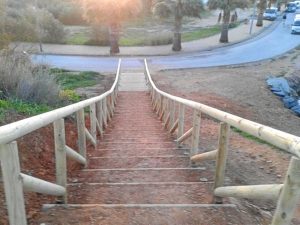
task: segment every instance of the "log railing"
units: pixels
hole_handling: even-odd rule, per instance
[[[174,133],[177,128],[177,143],[179,144],[191,137],[191,146],[190,156],[192,162],[200,162],[206,160],[216,160],[216,167],[214,183],[214,199],[215,203],[222,203],[222,197],[230,197],[256,199],[268,199],[277,200],[277,207],[272,221],[272,225],[289,225],[300,197],[300,137],[274,129],[240,117],[233,115],[203,104],[171,95],[158,89],[152,80],[146,60],[144,60],[145,77],[148,85],[154,111],[156,112],[170,133]],[[228,143],[230,132],[230,127],[234,127],[265,141],[281,149],[294,155],[292,158],[286,175],[284,184],[252,185],[246,186],[224,186],[224,180],[228,149]],[[200,126],[202,113],[220,122],[218,148],[210,152],[200,153],[198,148],[199,144]],[[185,108],[190,108],[193,112],[193,124],[191,128],[184,133],[184,114]],[[174,112],[178,112],[177,120]],[[179,108],[176,111],[175,107]]]
[[[62,203],[67,203],[67,169],[66,158],[68,157],[85,166],[87,165],[86,138],[95,146],[97,145],[97,131],[102,137],[103,131],[114,112],[118,91],[118,87],[120,78],[121,60],[119,61],[115,80],[110,90],[99,96],[92,98],[61,108],[39,115],[19,121],[0,127],[0,156],[6,203],[8,211],[9,221],[11,225],[27,225],[25,210],[24,197],[23,191],[28,191],[57,196]],[[18,150],[16,139],[23,136],[52,123],[53,123],[54,131],[55,153],[56,179],[56,184],[52,183],[21,173]],[[64,118],[75,113],[76,117],[78,136],[78,147],[77,151],[66,145]],[[85,108],[88,108],[90,113],[90,130],[87,129],[85,123]]]

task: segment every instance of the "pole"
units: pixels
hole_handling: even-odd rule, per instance
[[[251,36],[253,27],[255,12],[256,14],[256,0],[255,0],[253,5],[253,9],[252,20],[251,21],[249,34],[250,34]]]

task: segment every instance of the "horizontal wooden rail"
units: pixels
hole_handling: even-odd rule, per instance
[[[92,135],[88,130],[89,129],[85,128],[85,132],[87,139],[91,141],[94,146],[96,147],[97,143],[93,136]]]
[[[191,161],[194,162],[202,162],[208,160],[215,160],[217,156],[218,150],[214,150],[212,151],[211,151],[195,155],[191,157]]]
[[[56,196],[62,196],[66,193],[66,189],[64,187],[45,181],[41,179],[26,175],[21,173],[20,175],[23,183],[23,187],[25,191],[35,192],[38,193],[51,195]]]
[[[154,83],[151,77],[146,59],[144,60],[145,68],[145,72],[150,84],[154,91],[163,97],[176,102],[192,108],[201,112],[215,119],[226,123],[245,132],[254,136],[288,152],[300,157],[300,137],[266,126],[231,114],[203,104],[182,98],[166,93],[158,89]]]
[[[25,135],[45,126],[57,120],[68,116],[80,110],[106,98],[106,97],[110,95],[114,92],[119,80],[120,72],[121,60],[119,60],[117,74],[114,83],[109,91],[106,92],[99,96],[82,101],[65,107],[61,108],[48,112],[35,116],[25,119],[0,127],[0,144],[5,144],[13,141]]]
[[[268,185],[259,185],[239,186],[233,186],[219,187],[214,190],[214,194],[219,197],[225,197],[246,198],[251,199],[272,200],[277,200],[281,191],[283,187],[283,184],[272,184]]]
[[[76,161],[81,164],[85,165],[87,164],[87,160],[82,156],[74,150],[68,146],[65,146],[66,154],[68,157]]]
[[[178,143],[181,143],[188,139],[188,138],[192,136],[193,131],[193,127],[189,129],[189,130],[176,140]]]

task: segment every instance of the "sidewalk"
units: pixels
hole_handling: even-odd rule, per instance
[[[182,42],[182,51],[178,52],[172,52],[172,45],[152,46],[123,47],[120,47],[120,54],[116,54],[119,56],[152,56],[173,55],[185,53],[196,52],[222,47],[230,45],[244,41],[257,35],[263,31],[273,23],[269,21],[264,21],[264,27],[255,27],[256,22],[255,20],[253,24],[252,35],[249,34],[251,21],[247,24],[242,24],[235,28],[229,30],[229,43],[219,43],[220,34],[215,35],[210,37],[194,41],[186,42]],[[109,47],[88,46],[82,45],[72,45],[50,44],[43,44],[43,54],[71,55],[99,56],[109,56]],[[16,50],[22,51],[26,51],[35,54],[39,54],[39,48],[38,44],[34,43],[15,43]]]

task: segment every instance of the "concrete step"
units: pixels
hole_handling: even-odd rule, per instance
[[[198,182],[203,179],[207,179],[207,181],[213,181],[213,176],[211,172],[207,171],[205,167],[198,168],[144,168],[110,169],[86,169],[82,170],[73,177],[69,179],[69,183],[84,183],[82,182],[94,183],[98,182],[103,183],[116,183],[155,182]]]
[[[155,156],[147,157],[142,156],[140,157],[120,157],[98,158],[90,158],[89,161],[89,169],[98,169],[105,168],[109,169],[116,168],[176,168],[174,167],[181,168],[185,168],[189,167],[190,163],[190,157],[186,156],[164,157]]]
[[[69,192],[68,199],[70,204],[200,204],[208,204],[212,202],[213,198],[211,189],[212,187],[212,183],[204,182],[138,182],[136,183],[77,183],[69,184],[67,188]]]
[[[63,225],[84,224],[119,225],[239,225],[243,224],[252,225],[257,224],[253,218],[253,221],[244,214],[241,213],[235,206],[230,204],[218,205],[193,204],[191,205],[132,205],[128,204],[124,205],[87,205],[64,205],[60,206],[56,205],[45,205],[46,210],[41,214],[37,220],[37,223],[30,223],[31,225],[36,224],[48,224]]]

